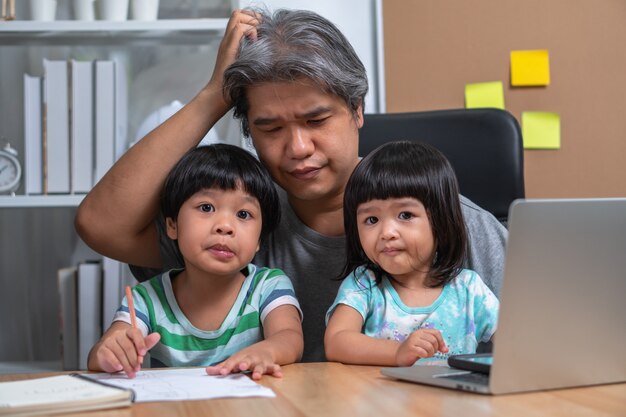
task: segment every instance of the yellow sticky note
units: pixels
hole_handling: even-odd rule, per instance
[[[546,86],[550,84],[550,80],[549,57],[548,50],[529,50],[527,51],[511,51],[510,55],[511,65],[511,86]]]
[[[560,149],[560,117],[558,113],[544,112],[522,112],[522,128],[523,144],[525,149]]]
[[[467,84],[465,87],[465,100],[466,108],[493,108],[504,109],[504,102],[503,83],[499,80],[494,82],[490,82]]]

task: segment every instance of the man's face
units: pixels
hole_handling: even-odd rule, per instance
[[[345,186],[350,175],[358,161],[358,129],[362,126],[363,120],[361,107],[356,120],[346,103],[339,97],[326,93],[316,85],[307,80],[292,82],[282,82],[264,83],[248,88],[247,95],[249,104],[248,119],[252,138],[259,157],[279,185],[286,190],[290,198],[308,201],[342,198]]]

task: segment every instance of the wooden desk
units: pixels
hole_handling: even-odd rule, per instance
[[[261,384],[273,389],[277,398],[254,398],[148,403],[140,403],[121,409],[70,414],[74,417],[134,417],[233,416],[237,417],[274,416],[302,417],[307,416],[345,416],[349,417],[366,416],[379,417],[424,416],[428,417],[487,416],[527,417],[532,416],[562,416],[566,417],[589,416],[626,416],[626,384],[620,384],[500,396],[495,397],[424,386],[390,379],[381,375],[378,367],[350,366],[334,363],[310,363],[285,366],[283,379],[264,377]],[[0,381],[14,380],[45,376],[50,374],[2,375]]]

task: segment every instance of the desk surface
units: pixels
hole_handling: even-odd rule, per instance
[[[233,416],[237,417],[266,416],[367,416],[378,417],[386,415],[397,417],[404,416],[487,416],[504,415],[508,417],[549,416],[626,416],[626,384],[619,384],[499,396],[488,396],[426,386],[393,380],[381,375],[379,367],[351,366],[334,363],[309,363],[283,366],[284,378],[264,377],[260,384],[274,389],[277,398],[253,398],[147,403],[134,404],[130,407],[120,409],[71,414],[72,417],[134,417]],[[14,380],[45,376],[51,374],[26,374],[22,375],[0,375],[0,381]]]

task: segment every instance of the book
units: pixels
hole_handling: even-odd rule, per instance
[[[45,118],[45,132],[46,143],[44,149],[44,172],[46,176],[44,193],[55,194],[70,193],[70,152],[69,129],[68,76],[68,62],[63,60],[52,60],[44,59],[44,88]]]
[[[64,413],[124,407],[131,405],[135,395],[132,390],[108,385],[75,374],[6,382],[0,382],[0,416],[31,416]]]
[[[115,60],[115,156],[115,160],[119,159],[127,149],[128,145],[128,83],[126,71],[126,67],[121,60]]]
[[[94,183],[97,183],[106,173],[113,164],[115,157],[115,62],[110,60],[101,60],[96,62],[95,66],[96,70],[95,81],[95,166]]]
[[[72,193],[88,193],[93,186],[93,172],[94,166],[93,162],[94,124],[93,103],[94,99],[93,68],[93,61],[81,61],[71,60],[71,187]]]
[[[25,194],[43,194],[43,173],[42,136],[42,78],[37,76],[31,76],[24,73],[24,143],[25,155],[24,186]]]
[[[113,318],[120,304],[122,298],[120,296],[122,280],[122,264],[118,261],[103,256],[102,265],[103,275],[102,290],[102,330],[105,331],[112,324]]]
[[[87,369],[87,361],[89,352],[93,346],[99,339],[102,333],[101,302],[102,268],[100,261],[80,262],[78,266],[77,281],[78,307],[78,369]]]
[[[77,303],[77,266],[70,267],[62,268],[57,271],[57,276],[60,306],[59,312],[60,328],[60,341],[62,364],[64,370],[78,370],[78,336]]]

